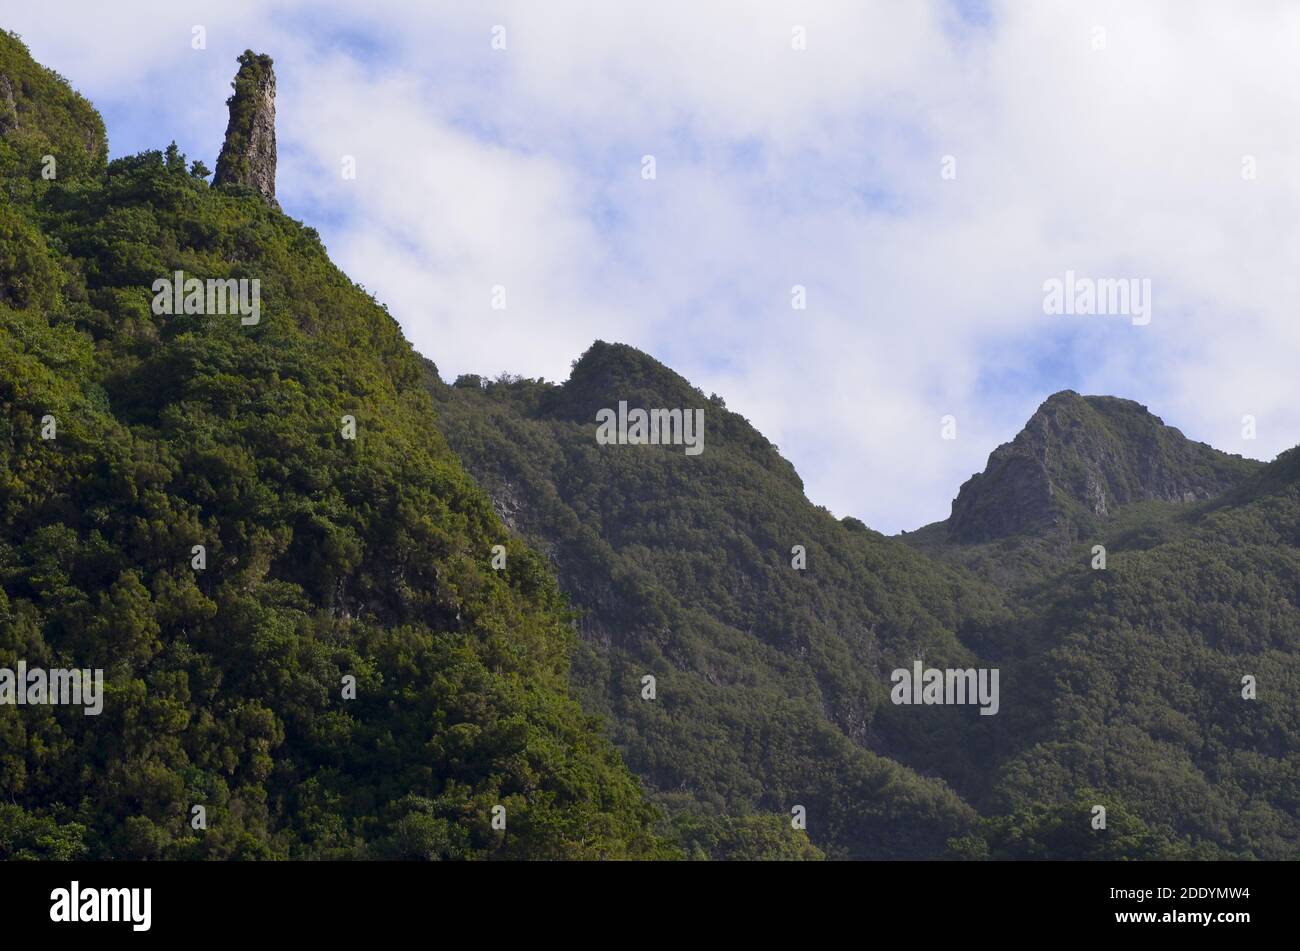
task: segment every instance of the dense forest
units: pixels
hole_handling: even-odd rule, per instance
[[[0,703],[0,859],[672,858],[1300,858],[1300,451],[1263,466],[1190,442],[1130,401],[1057,393],[958,495],[952,519],[894,539],[809,502],[793,466],[742,417],[639,350],[597,341],[563,381],[439,377],[435,354],[416,355],[385,308],[332,265],[315,231],[280,212],[268,194],[235,182],[216,185],[174,145],[109,162],[107,132],[92,106],[0,32],[0,664],[105,670],[104,710]],[[1002,701],[995,717],[971,707],[893,704],[889,673],[918,661],[935,668],[999,668]],[[619,404],[703,410],[707,438],[698,456],[671,445],[602,445],[596,414]],[[159,313],[152,285],[173,275],[260,283],[260,315]]]
[[[1300,856],[1300,658],[1300,483],[1293,453],[1266,467],[1195,444],[1131,401],[1056,393],[1013,442],[992,452],[988,471],[964,487],[951,520],[891,539],[809,503],[791,466],[746,421],[648,356],[627,346],[596,343],[575,365],[567,383],[464,376],[448,387],[428,371],[447,438],[515,531],[548,554],[582,617],[574,686],[587,705],[607,714],[622,754],[670,813],[787,812],[793,802],[808,807],[810,838],[830,857],[1097,858]],[[997,667],[1003,704],[997,716],[981,717],[974,708],[895,706],[888,695],[890,671],[918,659],[937,667]],[[620,400],[639,406],[706,408],[707,451],[695,458],[672,446],[599,446],[594,437],[596,409]],[[656,675],[660,699],[644,703],[635,689],[643,672]],[[972,513],[1005,530],[971,537]],[[1107,829],[1094,830],[1089,820],[1098,804],[1107,810]],[[1259,685],[1254,700],[1241,696],[1246,675]],[[1108,552],[1104,570],[1094,567],[1096,545]],[[806,549],[806,566],[794,568],[795,545]]]
[[[330,264],[316,234],[236,185],[214,190],[174,146],[107,163],[105,129],[94,111],[9,35],[0,33],[0,71],[7,94],[0,135],[0,667],[103,668],[106,680],[102,715],[65,707],[0,705],[0,858],[310,858],[645,857],[683,854],[653,831],[657,815],[593,719],[570,697],[567,682],[573,624],[544,560],[512,538],[439,435],[417,358],[386,311]],[[261,319],[154,314],[151,283],[176,271],[200,277],[261,280]],[[509,570],[493,571],[488,560],[497,543],[509,549]],[[42,177],[45,154],[58,158],[55,177]]]

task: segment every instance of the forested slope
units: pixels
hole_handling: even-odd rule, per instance
[[[389,314],[331,264],[316,234],[241,186],[212,189],[173,147],[107,163],[103,123],[60,79],[34,63],[16,37],[0,38],[0,368],[0,667],[104,668],[106,697],[100,716],[61,706],[0,705],[0,857],[183,858],[378,857],[626,857],[677,854],[653,834],[654,813],[596,724],[567,693],[571,622],[545,562],[512,539],[438,432],[418,360]],[[230,314],[155,314],[151,284],[178,271],[190,277],[259,280],[262,312],[256,325]],[[493,544],[509,546],[510,568],[498,573],[488,565]],[[58,160],[54,177],[42,176],[48,153]],[[505,807],[506,829],[492,825],[496,806]]]
[[[1048,510],[996,513],[995,506],[1035,506],[1038,498],[1008,490],[977,505],[994,523],[1020,524],[1013,536],[969,543],[942,525],[893,540],[811,504],[791,466],[749,424],[642,352],[598,342],[578,361],[566,383],[465,376],[449,387],[429,372],[448,438],[512,528],[548,554],[584,619],[574,686],[592,707],[607,711],[625,758],[672,812],[778,811],[809,802],[809,834],[830,855],[1053,857],[1297,856],[1297,781],[1296,486],[1285,460],[1267,468],[1191,443],[1132,402],[1063,394],[1050,400],[1014,445],[1052,462]],[[986,718],[970,707],[894,705],[889,696],[890,671],[919,659],[928,667],[996,667],[1001,675],[1001,710]],[[703,453],[692,458],[679,446],[599,445],[597,411],[621,402],[636,407],[702,407],[707,421]],[[1090,825],[1094,805],[1106,805],[1111,822],[1103,835]],[[986,485],[1002,481],[1006,447],[992,457]],[[657,676],[659,700],[640,699],[640,677]],[[1111,556],[1105,570],[1092,568],[1092,545],[1105,543]],[[1241,695],[1247,673],[1268,687],[1251,701]],[[806,567],[792,566],[794,545],[806,547]]]
[[[753,426],[646,354],[620,344],[594,343],[564,383],[465,376],[448,385],[407,343],[387,311],[331,264],[315,232],[276,210],[269,110],[231,113],[261,134],[259,159],[216,188],[174,147],[107,162],[107,132],[92,107],[0,33],[0,665],[105,669],[103,714],[57,706],[0,704],[0,858],[1023,858],[1300,857],[1300,464],[1295,451],[1266,466],[1196,445],[1130,400],[1056,393],[958,494],[951,520],[893,539],[809,502],[796,471]],[[1001,693],[996,716],[971,706],[894,704],[890,673],[919,661],[927,667],[997,669]],[[703,448],[603,443],[596,420],[617,405],[703,411]],[[153,285],[176,275],[258,283],[258,314],[163,312]],[[271,60],[248,53],[242,61],[249,95],[272,101]]]

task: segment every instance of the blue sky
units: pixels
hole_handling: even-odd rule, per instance
[[[867,3],[833,0],[664,0],[652,5],[574,0],[330,3],[281,0],[154,4],[127,0],[8,11],[3,22],[102,109],[115,156],[176,141],[190,157],[216,164],[236,55],[248,46],[275,57],[278,81],[279,195],[286,211],[318,229],[339,266],[388,305],[414,343],[444,374],[512,372],[558,380],[594,338],[639,345],[752,420],[796,464],[812,500],[889,533],[945,517],[958,486],[1057,389],[1136,398],[1187,435],[1260,459],[1300,442],[1296,378],[1300,176],[1300,9],[1265,1],[1234,12],[1217,3]],[[1151,280],[1153,321],[1045,315],[1042,284],[1065,275]],[[957,417],[958,439],[940,439],[942,416]],[[492,287],[506,287],[507,310],[490,309]],[[807,310],[791,309],[793,286],[806,287]],[[1258,439],[1241,438],[1245,414],[1256,416]],[[341,177],[343,156],[356,159],[357,178]],[[642,177],[644,155],[655,157],[656,178]],[[205,48],[193,49],[194,27],[204,27]]]

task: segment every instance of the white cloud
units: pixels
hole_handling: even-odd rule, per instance
[[[248,45],[275,55],[280,83],[281,195],[289,211],[317,224],[340,266],[379,297],[444,373],[512,371],[558,379],[594,337],[641,345],[748,417],[797,464],[813,500],[890,532],[944,516],[957,487],[1056,388],[1132,396],[1196,439],[1265,458],[1300,441],[1294,364],[1300,338],[1300,230],[1300,8],[1278,2],[1236,8],[1210,3],[995,3],[988,27],[965,27],[948,3],[764,2],[613,4],[605,2],[415,3],[381,0],[371,4],[234,3],[177,5],[160,14],[149,4],[63,4],[58,15],[33,7],[10,17],[39,55],[122,121],[128,142],[147,135],[216,157],[234,55]],[[1156,301],[1151,326],[1136,328],[1121,319],[1045,317],[1041,283],[1070,269],[1084,275],[1150,277]],[[207,23],[208,53],[189,49],[190,23]],[[808,311],[790,310],[790,285],[808,286]],[[939,440],[939,417],[957,416],[959,440]],[[1240,440],[1240,417],[1259,417],[1259,441]],[[506,285],[507,311],[487,307],[493,284]],[[341,155],[357,156],[358,179],[341,180]],[[957,181],[940,179],[941,156],[956,156]],[[656,155],[658,179],[640,179],[644,153]],[[505,25],[508,50],[491,50],[491,28]],[[807,50],[790,49],[793,27],[806,27]],[[1244,155],[1256,159],[1257,179],[1242,180]]]

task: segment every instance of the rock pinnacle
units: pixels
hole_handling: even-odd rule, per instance
[[[240,184],[253,188],[274,208],[280,210],[275,195],[276,162],[275,109],[276,84],[271,57],[246,50],[239,58],[240,68],[232,84],[235,93],[226,101],[229,108],[229,121],[222,150],[217,162],[213,185]]]

